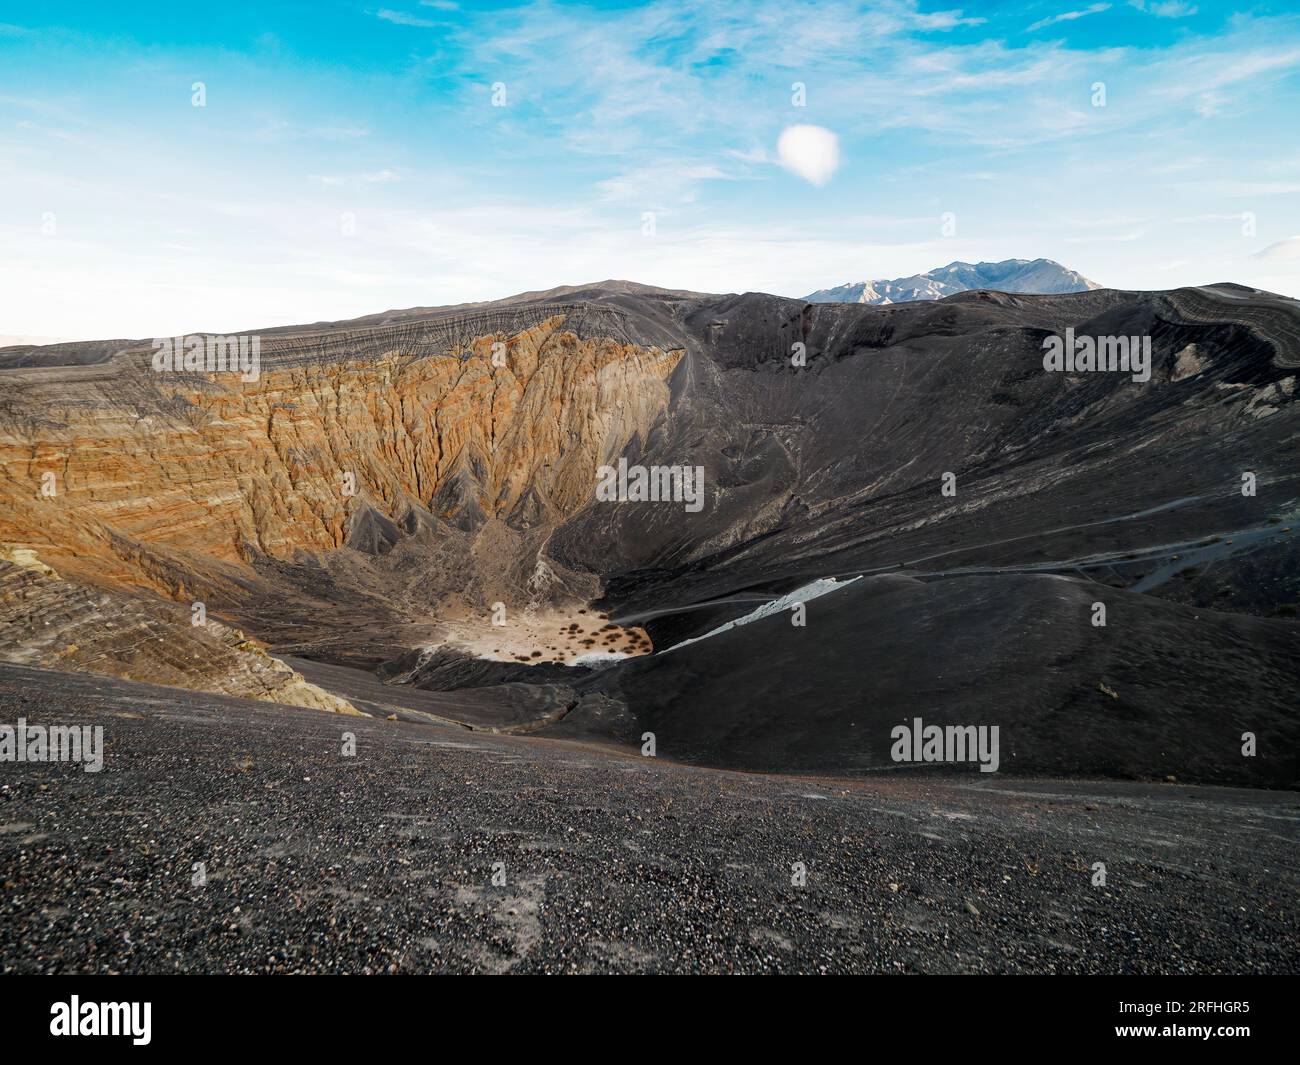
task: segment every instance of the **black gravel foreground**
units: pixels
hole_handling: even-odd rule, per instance
[[[103,725],[106,749],[104,771],[88,774],[78,765],[0,763],[0,967],[5,972],[998,972],[1227,973],[1293,972],[1297,967],[1297,793],[978,775],[939,777],[896,772],[849,780],[751,775],[695,768],[562,741],[507,737],[412,722],[347,717],[90,677],[1,666],[0,723]],[[356,734],[356,756],[341,754],[344,732]],[[1106,886],[1093,885],[1097,862],[1105,863]]]

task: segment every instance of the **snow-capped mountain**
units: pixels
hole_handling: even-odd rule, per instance
[[[925,273],[892,280],[875,280],[846,283],[837,287],[819,290],[804,297],[809,302],[848,302],[879,305],[918,300],[937,300],[958,292],[974,289],[989,289],[1017,293],[1048,294],[1091,290],[1102,287],[1092,281],[1052,260],[1039,258],[1034,260],[1012,259],[994,263],[984,262],[973,264],[959,261]]]

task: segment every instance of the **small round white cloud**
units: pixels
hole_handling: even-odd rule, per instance
[[[817,186],[826,184],[839,166],[840,161],[839,142],[836,134],[822,127],[810,125],[795,125],[783,130],[777,145],[780,164],[788,170]]]

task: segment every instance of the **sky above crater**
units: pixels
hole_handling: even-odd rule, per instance
[[[459,3],[452,0],[282,3],[0,3],[0,337],[82,339],[243,330],[360,315],[389,308],[494,299],[517,292],[614,277],[711,292],[759,290],[794,296],[848,281],[905,276],[952,262],[1049,257],[1113,288],[1157,289],[1230,280],[1300,297],[1300,21],[1294,3],[1227,4],[1168,0],[1004,3],[842,2]]]

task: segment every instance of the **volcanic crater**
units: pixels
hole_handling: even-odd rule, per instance
[[[854,773],[890,770],[888,729],[917,710],[938,724],[1000,723],[1004,771],[1294,786],[1300,778],[1297,516],[1300,512],[1296,385],[1300,364],[1300,312],[1295,301],[1230,284],[1149,294],[1102,289],[1046,297],[970,290],[937,302],[892,305],[818,304],[754,293],[711,296],[608,281],[478,305],[396,311],[357,320],[260,331],[260,374],[154,373],[149,340],[0,349],[0,656],[12,663],[109,675],[335,711],[455,720],[465,727],[633,746],[652,731],[665,758],[738,769]],[[1149,336],[1153,357],[1149,382],[1124,374],[1043,372],[1043,339],[1069,330],[1080,336]],[[597,469],[619,463],[704,469],[704,506],[597,499]],[[802,605],[803,624],[764,606],[784,597]],[[1241,757],[1242,732],[1261,737],[1258,756]]]

